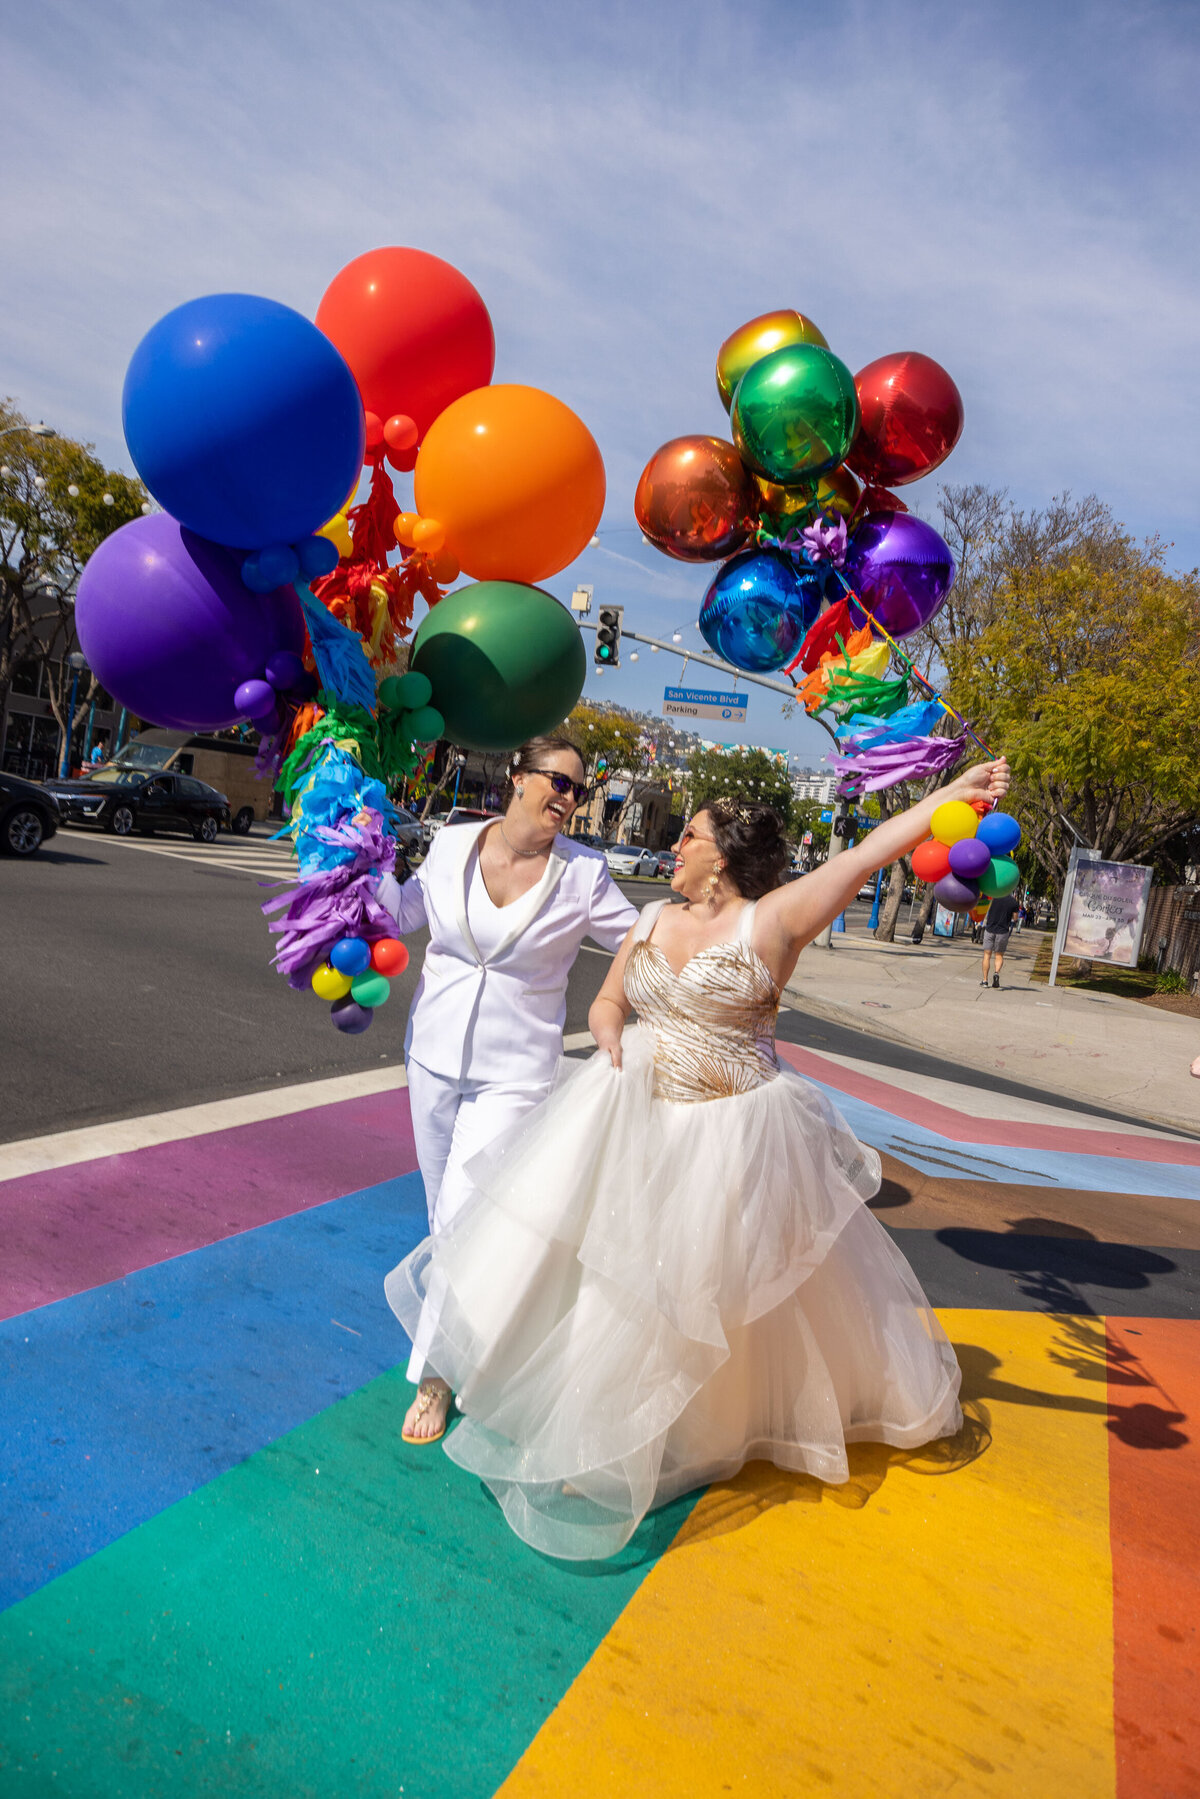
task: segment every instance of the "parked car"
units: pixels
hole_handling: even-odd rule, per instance
[[[231,826],[227,796],[193,777],[174,773],[151,773],[116,762],[88,778],[47,782],[47,790],[56,798],[65,824],[96,825],[123,837],[136,831],[148,835],[159,829],[186,831],[199,841],[215,843],[221,828]]]
[[[419,852],[424,844],[424,834],[421,821],[405,808],[397,803],[395,807],[396,819],[393,829],[394,834],[402,849],[407,853]]]
[[[657,852],[655,873],[659,876],[669,879],[673,878],[678,862],[675,852],[667,850]]]
[[[238,834],[248,834],[254,821],[269,818],[273,791],[270,781],[256,776],[256,748],[243,740],[196,734],[164,728],[152,728],[139,733],[119,750],[108,765],[130,767],[145,775],[155,772],[192,776],[227,796],[229,812],[228,828]]]
[[[0,773],[0,850],[10,855],[29,856],[36,852],[46,840],[54,835],[61,821],[60,809],[54,795],[41,785],[7,773]]]
[[[426,847],[431,846],[434,837],[441,828],[500,816],[501,815],[481,809],[455,806],[446,814],[435,814],[424,820],[422,826]]]
[[[610,871],[613,875],[628,878],[642,876],[654,876],[657,872],[657,853],[636,845],[626,844],[604,844],[603,851]]]

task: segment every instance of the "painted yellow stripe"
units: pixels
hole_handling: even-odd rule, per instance
[[[978,1794],[1024,1799],[1111,1799],[1115,1789],[1112,1701],[1113,1644],[1103,1326],[1100,1320],[964,1310],[940,1314],[963,1363],[969,1444],[906,1454],[871,1445],[852,1451],[852,1481],[839,1490],[755,1464],[733,1483],[709,1490],[500,1790],[505,1799],[574,1795],[700,1799],[734,1792],[760,1799],[817,1794],[883,1799]]]

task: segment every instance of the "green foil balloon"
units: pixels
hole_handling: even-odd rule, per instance
[[[842,463],[858,431],[859,409],[851,370],[827,349],[813,344],[796,344],[773,352],[748,369],[735,390],[731,411],[734,441],[744,460],[770,481],[785,485],[811,478]]]
[[[587,665],[582,636],[571,614],[544,589],[515,582],[482,581],[447,595],[424,619],[415,637],[410,666],[431,681],[434,707],[444,716],[446,736],[455,744],[484,751],[504,751],[563,722],[583,691]]]
[[[980,892],[990,898],[1001,897],[1013,892],[1020,878],[1020,872],[1016,863],[1008,857],[992,857],[979,879]]]

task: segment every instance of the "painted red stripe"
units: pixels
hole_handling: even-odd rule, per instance
[[[0,1276],[0,1318],[121,1278],[138,1269],[414,1170],[417,1166],[406,1090],[360,1098],[22,1177],[0,1184],[0,1238],[5,1248]]]
[[[818,1054],[783,1042],[777,1045],[780,1055],[801,1073],[954,1141],[974,1144],[1050,1150],[1078,1154],[1093,1154],[1137,1161],[1200,1167],[1200,1144],[1050,1124],[976,1117],[828,1060]]]
[[[1200,1790],[1200,1320],[1109,1318],[1108,1325],[1109,1465],[1114,1618],[1114,1726],[1117,1763],[1117,1799],[1181,1799]]]

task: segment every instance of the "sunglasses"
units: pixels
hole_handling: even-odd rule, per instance
[[[587,796],[588,789],[586,783],[579,783],[558,772],[535,768],[522,771],[523,773],[541,775],[549,781],[554,791],[564,797],[572,793],[576,804],[581,804]]]

